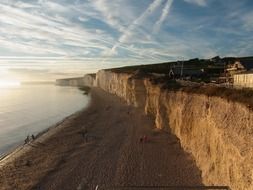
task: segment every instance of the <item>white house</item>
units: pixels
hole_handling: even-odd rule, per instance
[[[253,70],[251,70],[246,72],[235,74],[233,76],[234,82],[234,86],[237,87],[252,88],[253,88]]]

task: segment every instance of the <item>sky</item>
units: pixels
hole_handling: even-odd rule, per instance
[[[223,56],[246,56],[253,55],[253,0],[247,0],[128,0],[22,0],[0,0],[0,80],[16,80],[20,81],[51,80],[76,76],[81,76],[86,73],[95,72],[100,69],[122,66],[154,63],[195,58],[210,58],[217,55]]]

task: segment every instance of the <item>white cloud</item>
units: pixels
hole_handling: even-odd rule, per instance
[[[85,22],[89,21],[89,18],[86,18],[81,16],[77,18],[79,19],[79,20],[83,22]]]
[[[39,6],[33,4],[27,3],[20,1],[18,1],[14,3],[13,2],[14,6],[21,8],[25,8],[23,9],[28,8],[38,8]]]
[[[66,7],[62,5],[51,1],[45,0],[39,0],[38,2],[41,6],[46,8],[47,9],[53,10],[55,12],[64,12],[68,11],[68,7]]]
[[[207,6],[207,0],[184,0],[185,2],[195,4],[199,6],[204,6],[202,7]]]
[[[90,0],[91,6],[101,14],[101,16],[99,16],[99,20],[100,19],[107,23],[114,28],[120,31],[124,31],[129,23],[127,22],[133,18],[132,15],[127,12],[129,10],[125,10],[125,7],[122,7],[122,4],[123,0],[113,0],[115,1],[107,0]]]
[[[58,15],[54,16],[45,16],[42,14],[36,14],[33,12],[28,12],[22,9],[13,7],[9,5],[0,4],[0,16],[1,26],[0,31],[1,37],[1,41],[4,45],[3,47],[11,50],[25,52],[23,53],[43,54],[50,53],[62,55],[77,55],[76,53],[84,52],[82,53],[87,56],[87,52],[84,48],[92,48],[103,49],[108,48],[108,46],[114,44],[113,39],[104,32],[97,33],[97,30],[86,29],[75,24],[63,17]],[[83,51],[77,51],[77,48],[73,51],[70,49],[64,49],[59,47],[63,44],[74,46],[79,46],[80,50],[83,47]],[[31,52],[31,48],[35,50]],[[37,49],[39,51],[34,51]]]
[[[114,48],[109,49],[111,48],[106,49],[102,52],[102,56],[108,57],[109,55],[109,57],[113,56],[118,55],[118,52],[116,51],[116,47],[112,47]]]

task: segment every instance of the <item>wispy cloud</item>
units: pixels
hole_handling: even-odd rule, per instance
[[[206,6],[207,4],[207,0],[184,0],[185,2],[190,3],[197,4],[195,5],[202,6]]]
[[[130,15],[128,14],[124,14],[125,10],[124,12],[122,8],[121,10],[121,5],[122,1],[120,0],[111,1],[109,0],[91,0],[91,6],[95,8],[101,15],[99,18],[114,28],[120,31],[124,31],[125,30],[125,26],[129,20],[130,19]]]
[[[6,5],[0,4],[1,15],[0,20],[3,23],[1,28],[2,36],[5,38],[1,41],[6,45],[5,47],[15,50],[19,49],[26,53],[32,48],[36,51],[33,52],[39,54],[44,54],[51,53],[55,55],[75,55],[75,53],[58,46],[67,45],[77,46],[81,44],[80,48],[87,48],[91,47],[101,49],[107,48],[108,44],[112,44],[114,42],[110,42],[111,37],[105,34],[107,33],[97,35],[91,30],[86,30],[81,27],[70,22],[70,20],[60,17],[39,15],[32,12],[32,13],[27,12],[24,10],[16,8],[10,5]],[[62,6],[50,3],[49,7],[60,9],[62,11],[67,9]],[[48,3],[43,5],[48,6]]]

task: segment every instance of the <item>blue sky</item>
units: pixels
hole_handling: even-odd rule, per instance
[[[130,0],[29,0],[1,0],[0,7],[0,79],[13,78],[20,80],[51,80],[58,78],[76,76],[106,68],[129,65],[153,63],[182,59],[188,59],[197,57],[204,58],[209,58],[216,55],[225,56],[244,56],[253,55],[253,0],[247,0]]]

